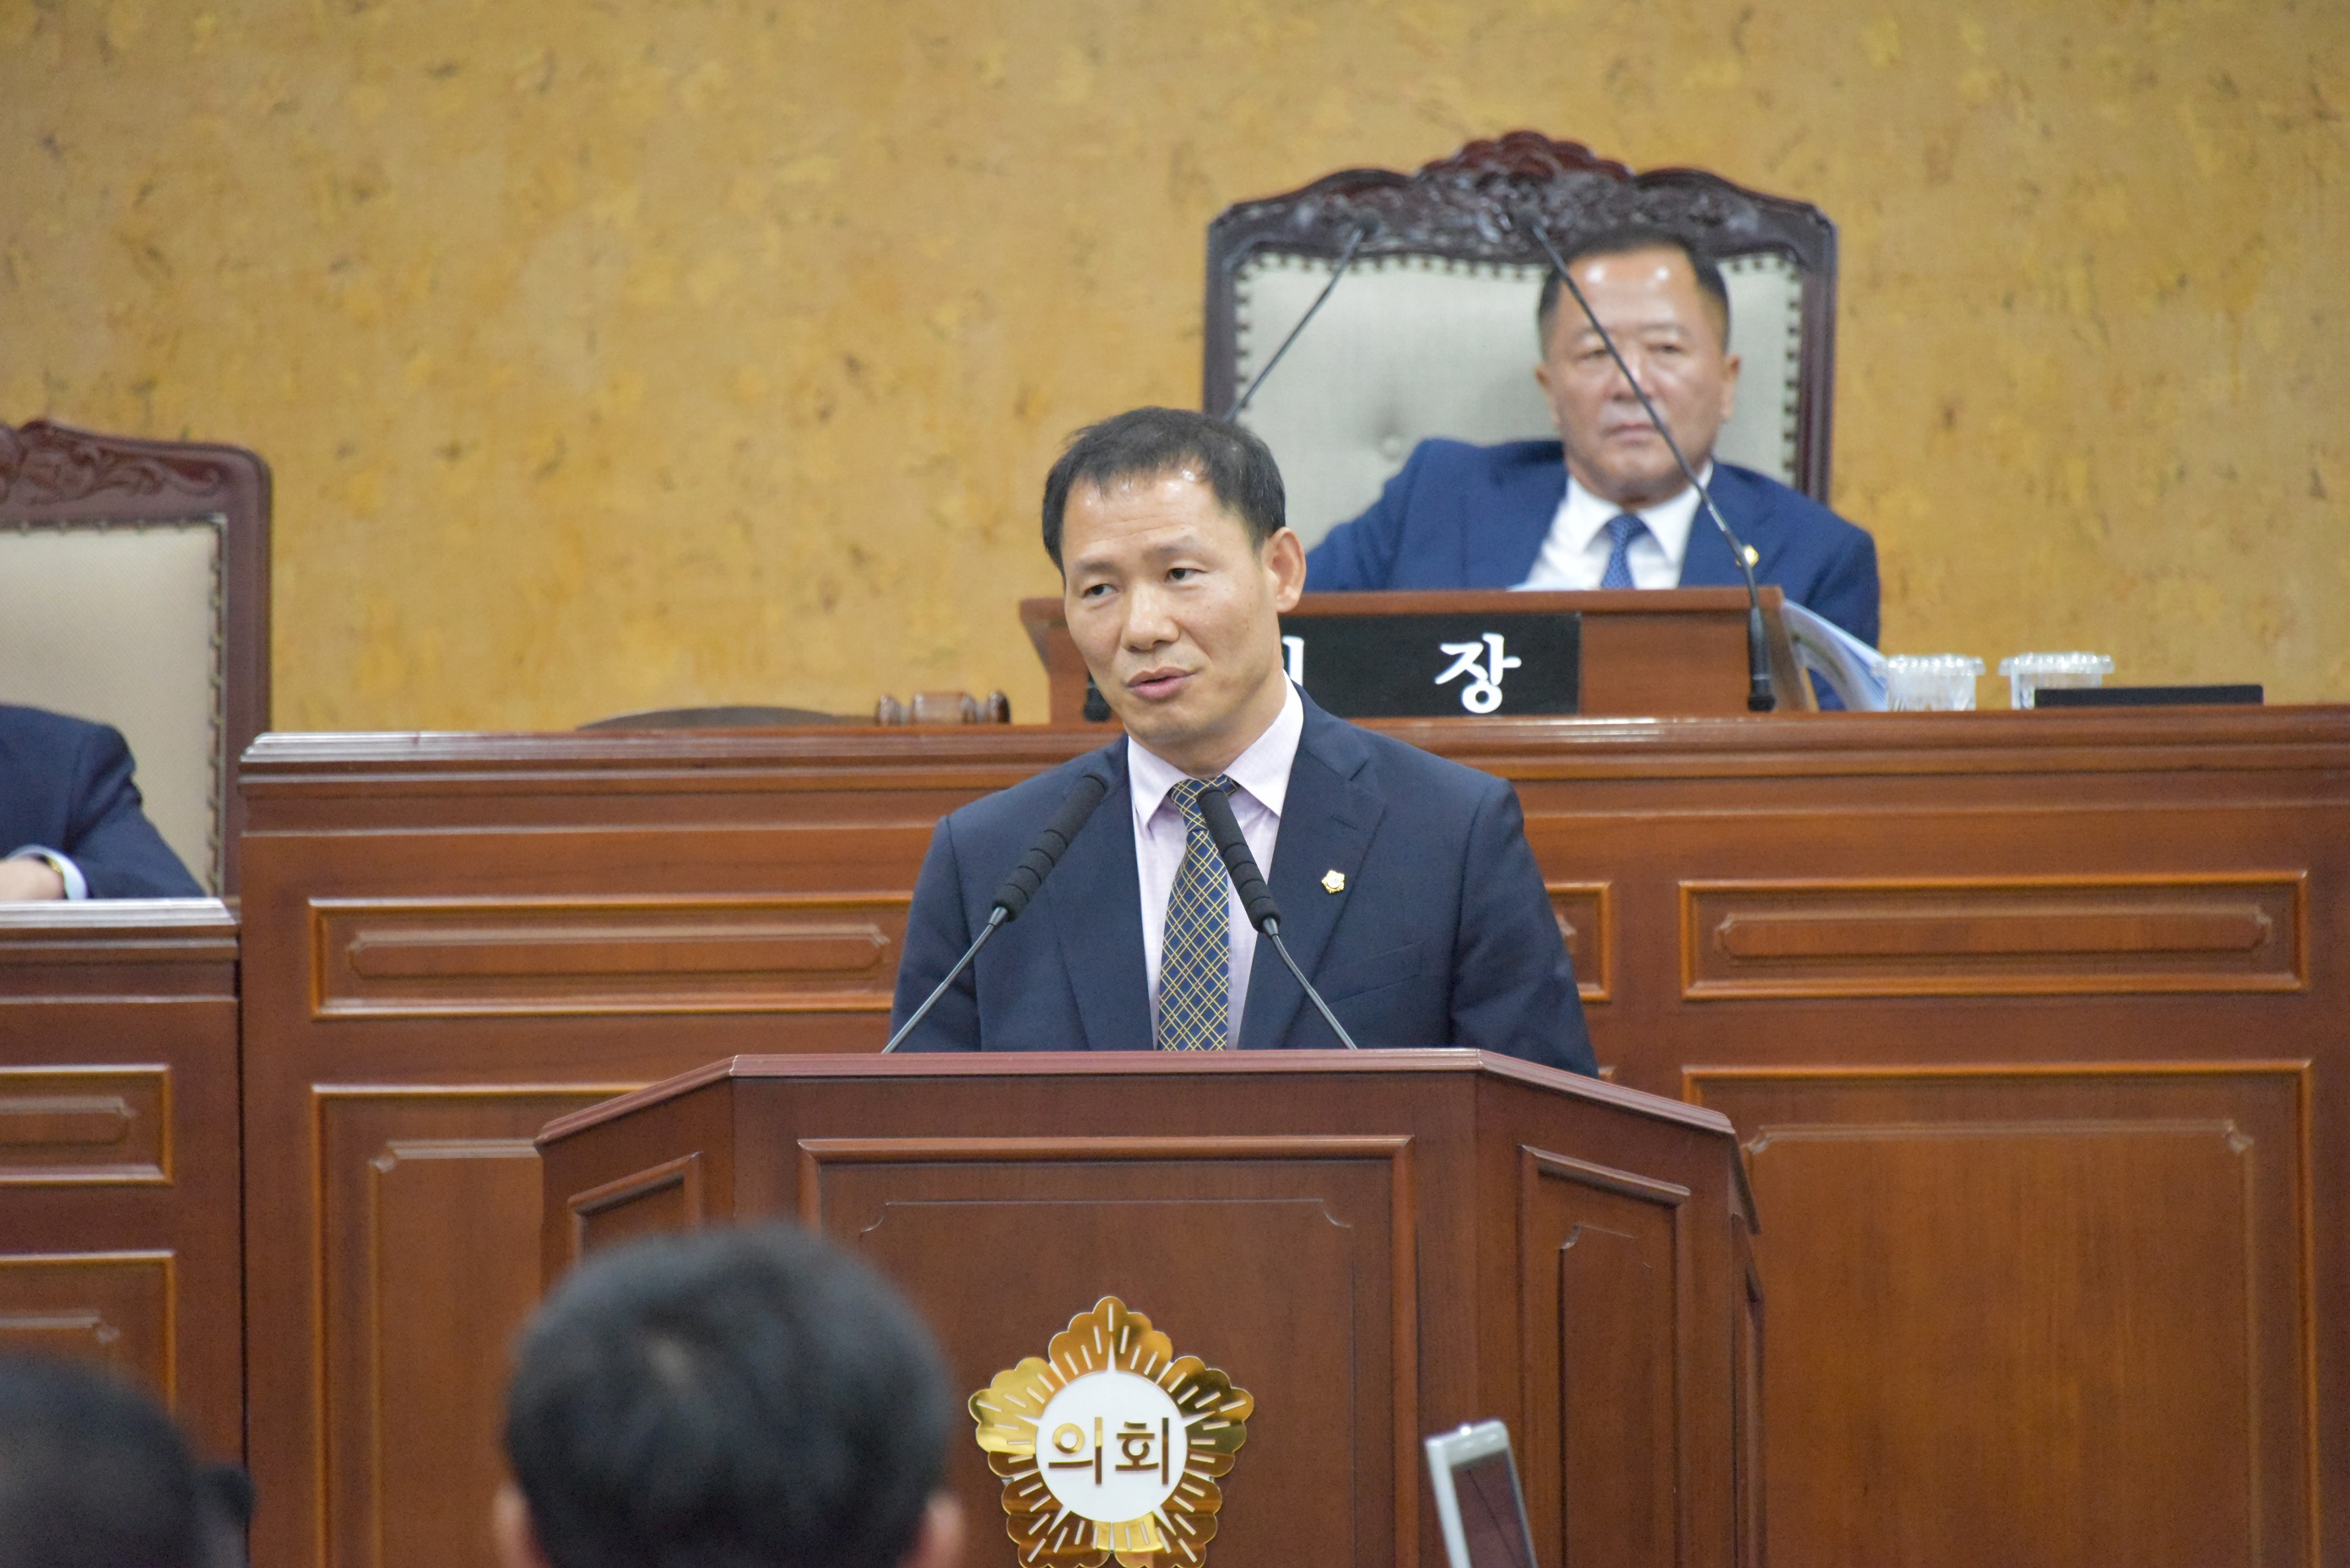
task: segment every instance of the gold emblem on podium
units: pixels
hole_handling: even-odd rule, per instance
[[[1100,1568],[1113,1553],[1124,1568],[1201,1568],[1222,1499],[1215,1479],[1228,1472],[1244,1438],[1253,1398],[1195,1356],[1176,1357],[1170,1338],[1116,1297],[1105,1297],[1050,1342],[1048,1359],[1024,1358],[970,1398],[977,1440],[1003,1485],[1007,1531],[1025,1568]]]

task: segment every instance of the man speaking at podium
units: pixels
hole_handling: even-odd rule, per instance
[[[1190,411],[1142,408],[1081,431],[1046,480],[1043,542],[1062,573],[1067,624],[1095,680],[1128,732],[1107,747],[953,813],[938,826],[912,899],[892,1027],[910,1018],[989,921],[992,897],[1089,772],[1108,785],[1019,919],[1002,928],[900,1047],[911,1050],[1332,1048],[1341,1044],[1248,919],[1197,802],[1207,788],[1224,789],[1256,865],[1264,867],[1292,956],[1360,1045],[1474,1047],[1588,1074],[1595,1068],[1572,970],[1510,784],[1332,717],[1305,699],[1284,674],[1278,616],[1297,602],[1306,572],[1273,454],[1249,431]]]
[[[1739,564],[1607,349],[1554,273],[1540,296],[1537,323],[1542,358],[1535,370],[1561,440],[1480,447],[1445,439],[1422,441],[1367,513],[1332,530],[1310,556],[1310,582],[1316,592],[1391,589],[1529,588],[1574,589],[1740,586]],[[1728,287],[1717,264],[1679,236],[1642,224],[1596,234],[1562,258],[1730,525],[1755,554],[1756,578],[1873,646],[1879,636],[1879,585],[1874,543],[1866,532],[1771,477],[1712,460],[1714,445],[1733,405],[1740,359],[1729,351]]]

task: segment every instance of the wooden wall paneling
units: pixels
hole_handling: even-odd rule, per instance
[[[1681,882],[1683,998],[2126,994],[2302,991],[2306,987],[2305,873],[2221,874],[2038,877],[2030,878],[1814,879],[1794,882]]]
[[[1530,1509],[1544,1557],[1571,1568],[1600,1564],[1670,1566],[1682,1561],[1678,1513],[1684,1490],[1679,1396],[1695,1381],[1675,1348],[1637,1331],[1641,1324],[1685,1322],[1682,1224],[1690,1189],[1546,1150],[1522,1147],[1518,1194],[1524,1397],[1514,1422],[1522,1466],[1557,1470],[1560,1484],[1530,1490]],[[1557,1388],[1555,1428],[1535,1418],[1552,1401],[1536,1396],[1543,1386]],[[1563,1514],[1551,1500],[1570,1500]]]
[[[170,1068],[161,1064],[71,1067],[0,1067],[0,1186],[168,1185],[172,1179]]]
[[[1730,1218],[1736,1270],[1732,1282],[1739,1298],[1732,1348],[1734,1369],[1733,1439],[1737,1446],[1735,1510],[1738,1568],[1762,1568],[1767,1558],[1767,1482],[1765,1299],[1754,1257],[1751,1225],[1744,1215]]]
[[[1587,1006],[1609,1001],[1615,962],[1613,929],[1609,906],[1610,886],[1606,883],[1577,883],[1546,880],[1546,888],[1562,936],[1566,944],[1583,1002]]]
[[[167,1404],[176,1405],[179,1387],[176,1335],[180,1313],[173,1271],[174,1254],[167,1251],[111,1252],[95,1251],[60,1253],[0,1253],[0,1349],[19,1353],[63,1356],[92,1362],[157,1392]]]
[[[320,1265],[321,1443],[317,1458],[324,1508],[316,1520],[322,1562],[368,1568],[385,1563],[459,1563],[482,1559],[492,1488],[501,1469],[498,1428],[511,1340],[539,1296],[536,1130],[547,1121],[626,1087],[461,1085],[390,1087],[324,1085],[316,1093],[315,1252]]]
[[[1777,1540],[1802,1543],[1807,1563],[1964,1561],[2054,1565],[2095,1560],[2196,1565],[2314,1563],[2315,1448],[2306,1064],[2211,1063],[2038,1068],[1711,1069],[1691,1074],[1692,1091],[1740,1126],[1767,1228],[1760,1264],[1773,1318],[1769,1516]]]
[[[556,1111],[744,1051],[872,1048],[883,1038],[906,898],[938,815],[1035,769],[1034,740],[1011,766],[931,735],[842,728],[816,736],[640,735],[264,738],[239,776],[248,806],[245,1080],[253,1468],[267,1506],[256,1522],[256,1559],[272,1564],[429,1568],[488,1562],[483,1510],[497,1471],[491,1438],[511,1331],[536,1293],[510,1260],[536,1258],[540,1220],[528,1140]]]
[[[2350,711],[2137,715],[1776,715],[1768,720],[1413,722],[1382,729],[1516,783],[1555,908],[1601,954],[1580,972],[1599,1060],[1634,1087],[1681,1094],[1685,1070],[2310,1060],[2311,1266],[2317,1300],[2350,1299],[2350,1080],[2336,1070],[2350,969]],[[795,1008],[795,981],[638,966],[608,999],[643,1011],[566,1012],[479,974],[395,1002],[410,1017],[323,1016],[310,944],[315,904],[490,901],[533,929],[497,950],[527,954],[549,996],[563,994],[545,908],[594,909],[589,923],[645,927],[636,909],[795,898],[874,909],[906,894],[939,814],[1103,742],[1099,731],[873,732],[847,727],[809,734],[266,738],[245,769],[265,882],[248,886],[247,1091],[255,1345],[308,1343],[307,1115],[314,1085],[336,1083],[600,1084],[645,1080],[735,1053],[868,1047],[882,1035],[882,994]],[[2350,1319],[2322,1318],[2297,1366],[2315,1379],[2324,1537],[2350,1540]],[[303,1490],[313,1376],[285,1351],[255,1373],[255,1449],[281,1496]],[[1773,1442],[1823,1342],[1787,1337],[1776,1309],[1762,1417]],[[1685,888],[1746,924],[1743,937],[1685,973]],[[1806,1561],[1822,1512],[1772,1519],[1772,1543]],[[1424,1324],[1431,1355],[1476,1340],[1471,1324]],[[1766,1197],[1756,1265],[1768,1282],[1779,1233]],[[2033,1493],[2059,1514],[2092,1506],[2085,1493]],[[2104,979],[2053,995],[2049,972]],[[1774,1456],[1769,1500],[1791,1485]]]
[[[651,1233],[698,1230],[708,1221],[702,1152],[696,1151],[654,1163],[647,1168],[572,1196],[567,1201],[570,1256],[574,1262],[589,1251]]]
[[[2173,715],[2159,727],[2032,714],[1776,720],[1739,738],[1700,721],[1657,726],[1656,743],[1594,730],[1544,755],[1524,726],[1486,732],[1450,753],[1514,779],[1545,874],[1609,882],[1618,965],[1610,1005],[1589,1011],[1598,1056],[1635,1086],[1671,1093],[1687,1071],[1990,1064],[2092,1067],[2310,1059],[2311,1280],[2319,1302],[2350,1296],[2350,1081],[2340,1070],[2350,976],[2350,712],[2303,710],[2230,717]],[[1804,1515],[1779,1508],[1803,1428],[1786,1395],[1833,1373],[1809,1358],[1842,1353],[1823,1340],[1773,1333],[1766,1376],[1771,1544],[1802,1561],[1832,1561],[1871,1515],[1861,1493]],[[2350,1320],[2321,1314],[2295,1368],[2316,1390],[2313,1521],[2289,1538],[2265,1533],[2262,1561],[2298,1561],[2310,1541],[2350,1539]],[[2011,1512],[2073,1520],[2099,1505],[2078,1488],[2010,1499]],[[1854,1419],[1902,1419],[1898,1385],[1845,1384]],[[1747,934],[1778,945],[1743,958],[1711,945],[1722,916],[1772,916]],[[1765,1276],[1784,1236],[1766,1194],[1756,1250]],[[2017,1428],[2010,1463],[2052,1436]],[[2063,1461],[2038,1472],[2087,1484]],[[1772,1316],[1784,1329],[1791,1309],[1775,1291]],[[1838,1243],[1857,1259],[1866,1245],[1857,1234]]]
[[[317,900],[313,905],[317,1012],[320,1017],[411,1017],[888,1010],[910,895],[901,892],[857,899],[817,896]]]
[[[0,1345],[89,1356],[144,1383],[173,1409],[207,1456],[234,1459],[244,1452],[237,1036],[238,929],[234,916],[216,899],[0,906]]]

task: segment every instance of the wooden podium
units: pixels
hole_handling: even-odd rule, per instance
[[[1213,1568],[1442,1563],[1418,1444],[1424,1434],[1493,1415],[1510,1422],[1544,1564],[1721,1565],[1759,1562],[1760,1301],[1747,1247],[1752,1217],[1730,1122],[1704,1109],[1476,1052],[1430,1051],[735,1057],[559,1119],[544,1131],[543,1263],[550,1283],[584,1251],[646,1231],[762,1216],[792,1217],[858,1250],[900,1284],[938,1328],[961,1397],[1032,1355],[1105,1295],[1115,1295],[1255,1399],[1207,1559]],[[965,1426],[951,1447],[949,1477],[970,1511],[972,1564],[1013,1564],[998,1481]]]
[[[1582,617],[1582,694],[1579,713],[1585,717],[1737,717],[1746,713],[1748,599],[1742,587],[1565,592],[1497,590],[1306,594],[1284,620],[1326,616],[1571,613]],[[1087,671],[1066,627],[1062,600],[1039,597],[1020,601],[1022,624],[1047,672],[1049,721],[1054,725],[1083,725]],[[1767,584],[1760,589],[1771,669],[1782,711],[1814,711],[1816,705],[1782,620],[1783,590]]]

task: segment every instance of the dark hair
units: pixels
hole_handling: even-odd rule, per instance
[[[1121,481],[1157,477],[1185,469],[1194,470],[1223,508],[1242,520],[1254,546],[1260,546],[1285,524],[1285,493],[1278,465],[1263,441],[1243,427],[1193,411],[1145,406],[1079,430],[1046,478],[1042,506],[1043,544],[1056,566],[1062,566],[1061,542],[1067,495],[1079,482],[1103,488]]]
[[[1712,304],[1720,318],[1724,346],[1729,342],[1731,315],[1727,285],[1719,265],[1701,244],[1684,234],[1651,223],[1638,222],[1617,224],[1580,240],[1561,254],[1568,267],[1587,257],[1621,255],[1654,249],[1676,249],[1688,260],[1699,289]],[[1539,337],[1546,351],[1552,326],[1564,293],[1560,275],[1555,270],[1546,276],[1538,300],[1537,323]]]
[[[208,1547],[206,1507],[188,1445],[168,1415],[146,1394],[92,1369],[71,1362],[0,1356],[0,1568],[205,1568]]]
[[[895,1290],[866,1265],[821,1238],[781,1225],[650,1238],[594,1255],[557,1288],[524,1331],[507,1397],[505,1448],[543,1551],[556,1568],[895,1568],[912,1548],[929,1501],[940,1485],[952,1409],[941,1359],[927,1328]]]

